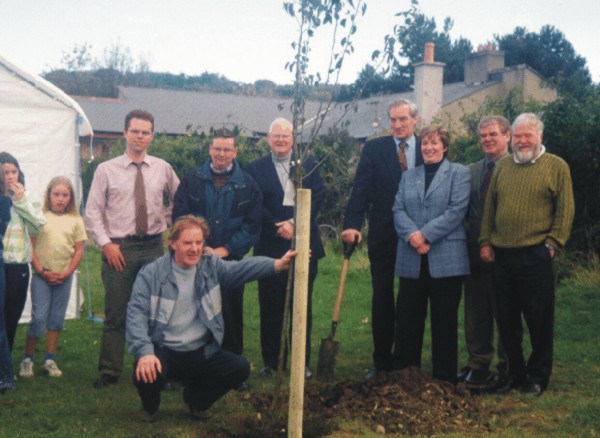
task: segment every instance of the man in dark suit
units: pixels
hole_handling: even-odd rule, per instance
[[[292,125],[287,119],[277,118],[271,124],[268,136],[268,141],[272,153],[249,164],[246,170],[258,183],[263,195],[262,210],[262,224],[259,242],[254,249],[254,254],[278,258],[289,250],[294,232],[293,206],[294,200],[292,145],[293,145]],[[258,280],[259,292],[261,347],[264,364],[261,373],[270,375],[277,366],[281,335],[287,274],[281,273],[267,279]],[[325,255],[316,220],[324,195],[323,182],[314,159],[310,157],[303,162],[303,172],[302,187],[311,190],[311,230],[310,248],[312,252],[309,269],[308,306],[306,356],[306,377],[310,379],[311,373],[309,368],[310,354],[310,337],[312,322],[312,291],[318,268],[318,260]]]
[[[470,276],[466,277],[464,291],[465,337],[469,358],[466,366],[459,371],[457,378],[472,387],[494,386],[493,375],[489,369],[493,358],[494,322],[496,315],[492,270],[491,265],[484,263],[479,256],[479,237],[484,204],[487,192],[496,163],[508,154],[510,138],[510,123],[505,117],[492,115],[482,118],[478,126],[481,146],[485,158],[469,166],[471,173],[471,187],[470,202],[467,217],[467,240],[471,271]],[[506,370],[506,358],[500,342],[498,342],[498,368],[501,374]]]
[[[380,371],[390,371],[393,367],[392,354],[395,332],[394,269],[397,241],[397,236],[394,227],[392,210],[395,196],[403,170],[423,164],[419,138],[414,135],[414,129],[419,120],[417,106],[409,100],[399,100],[391,103],[388,110],[392,135],[379,137],[365,143],[357,169],[352,192],[346,208],[342,236],[343,240],[351,244],[357,237],[359,244],[362,240],[361,230],[365,216],[368,212],[369,227],[368,252],[369,256],[373,290],[372,301],[372,325],[374,348],[373,354],[374,366],[367,374],[367,378],[374,376]]]

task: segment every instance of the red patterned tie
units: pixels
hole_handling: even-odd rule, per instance
[[[408,169],[407,160],[405,152],[406,142],[404,141],[400,141],[398,151],[398,157],[401,167],[402,171],[406,171]]]

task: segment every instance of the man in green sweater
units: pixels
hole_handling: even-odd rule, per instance
[[[556,250],[564,245],[569,235],[574,213],[573,191],[568,165],[560,158],[547,152],[542,142],[543,123],[535,114],[527,113],[518,116],[512,124],[512,142],[513,156],[505,158],[498,163],[490,184],[485,204],[479,241],[481,249],[480,256],[484,262],[493,263],[493,269],[500,335],[508,358],[508,375],[506,383],[498,391],[506,392],[513,388],[519,388],[526,393],[540,396],[547,387],[552,370],[554,309],[554,278],[552,262]],[[532,351],[526,364],[522,348],[522,323],[522,314],[529,329]]]

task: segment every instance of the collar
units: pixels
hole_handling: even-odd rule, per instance
[[[130,165],[136,163],[127,154],[126,152],[121,156],[116,158],[120,158],[122,164],[125,168],[129,166]],[[143,160],[142,159],[142,163],[145,163],[150,166],[153,164],[156,159],[156,158],[147,154],[146,154]]]
[[[214,174],[219,175],[227,174],[228,173],[232,171],[234,164],[234,162],[224,170],[223,171],[219,171],[215,170],[211,160],[210,164],[210,168]]]
[[[235,158],[232,165],[230,182],[238,185],[244,183],[244,176],[238,162]],[[211,172],[211,163],[209,159],[196,169],[196,174],[201,178],[207,180],[212,180],[213,176]]]
[[[518,160],[516,154],[513,153],[513,158],[516,164],[526,164],[528,163],[535,164],[537,160],[541,158],[546,151],[546,149],[544,145],[542,143],[541,148],[541,150],[538,156],[528,161],[522,162]]]
[[[271,156],[273,163],[277,164],[279,163],[283,163],[283,164],[291,162],[291,158],[293,151],[294,150],[290,150],[288,154],[286,156],[280,157],[275,154],[271,151]]]
[[[508,155],[509,155],[508,150],[507,152],[494,160],[492,161],[497,164],[501,159]],[[484,158],[483,165],[484,169],[489,164],[491,160],[486,156]]]
[[[416,144],[416,139],[414,135],[412,135],[412,136],[408,138],[402,140],[406,143],[406,147],[409,149],[415,146]],[[395,138],[397,137],[392,136],[393,139],[398,150],[399,146],[401,139]]]

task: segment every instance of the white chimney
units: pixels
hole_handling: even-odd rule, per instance
[[[414,64],[414,100],[419,110],[423,126],[429,124],[432,120],[441,110],[443,101],[443,70],[446,63],[434,62],[434,44],[428,41],[425,45],[423,62]]]

